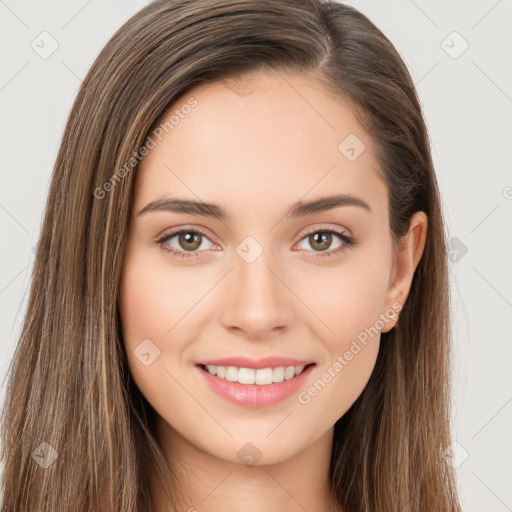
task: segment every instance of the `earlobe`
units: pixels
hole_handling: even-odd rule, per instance
[[[424,251],[428,226],[428,218],[424,212],[418,211],[411,217],[407,234],[403,237],[397,249],[392,281],[390,283],[386,300],[386,308],[389,310],[393,304],[399,303],[402,307],[407,298],[415,271],[420,261]],[[382,332],[386,332],[392,329],[398,321],[398,315],[392,317],[388,325]]]

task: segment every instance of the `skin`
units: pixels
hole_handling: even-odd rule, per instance
[[[328,93],[310,77],[257,72],[244,81],[217,82],[195,87],[174,103],[162,117],[166,119],[192,96],[198,103],[143,159],[137,171],[133,208],[121,282],[120,307],[129,366],[135,382],[158,414],[158,431],[163,448],[183,481],[183,510],[214,511],[268,511],[337,510],[328,496],[328,472],[334,424],[362,393],[373,370],[379,349],[380,333],[371,339],[307,405],[299,402],[296,393],[274,405],[256,409],[231,403],[214,393],[197,374],[197,361],[237,355],[257,358],[270,355],[288,356],[315,361],[316,365],[302,390],[308,390],[366,328],[374,326],[382,313],[387,317],[382,333],[396,325],[387,315],[395,302],[403,306],[424,247],[428,219],[422,211],[412,217],[408,234],[394,252],[389,225],[387,188],[378,175],[373,143],[346,102]],[[151,201],[165,198],[183,198],[218,204],[230,213],[229,220],[165,211],[138,213]],[[371,212],[352,204],[298,218],[283,217],[289,206],[299,200],[308,201],[335,193],[350,194],[368,202]],[[344,245],[335,234],[323,250],[306,232],[330,227],[352,235],[359,242],[330,257],[321,255]],[[208,234],[195,249],[177,234],[162,245],[156,243],[170,228],[200,228]],[[350,134],[355,134],[367,148],[352,162],[337,147]],[[250,264],[235,251],[248,235],[254,238],[264,251]],[[160,355],[147,367],[133,353],[144,338],[160,349]],[[262,453],[257,465],[246,466],[236,454],[249,441]],[[157,512],[170,510],[155,479],[152,483]],[[179,251],[198,254],[198,258],[179,258],[164,250],[165,244]]]

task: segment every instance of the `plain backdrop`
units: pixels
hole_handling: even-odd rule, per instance
[[[508,0],[462,0],[447,2],[430,2],[423,0],[348,1],[369,17],[393,42],[410,70],[417,87],[427,123],[447,221],[454,328],[453,414],[454,428],[453,458],[465,512],[512,511],[512,380],[511,376],[512,260],[512,65],[512,2]],[[1,403],[5,395],[5,381],[25,310],[32,265],[51,173],[69,110],[82,80],[101,48],[124,21],[147,3],[140,0],[50,0],[45,2],[0,0],[0,141],[1,145],[0,220],[1,261],[0,270],[0,356]]]

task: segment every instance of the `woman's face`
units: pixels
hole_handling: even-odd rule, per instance
[[[380,333],[395,326],[389,315],[399,309],[405,294],[393,285],[396,273],[389,227],[387,189],[378,176],[373,142],[357,121],[348,104],[324,92],[316,83],[305,77],[259,73],[243,84],[216,82],[194,88],[173,104],[160,120],[162,124],[154,130],[137,173],[133,209],[121,283],[121,309],[124,338],[130,369],[136,384],[158,414],[159,427],[205,452],[228,461],[240,462],[261,457],[259,464],[278,462],[300,452],[329,431],[362,392],[372,373],[379,349]],[[307,366],[297,377],[288,367]],[[216,376],[210,375],[202,364],[208,363]]]

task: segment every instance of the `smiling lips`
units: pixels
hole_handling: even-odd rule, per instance
[[[238,404],[257,407],[273,404],[287,397],[299,387],[310,372],[315,363],[310,361],[281,357],[269,357],[257,360],[244,357],[229,358],[205,361],[197,364],[201,371],[200,373],[214,391],[229,400]]]

